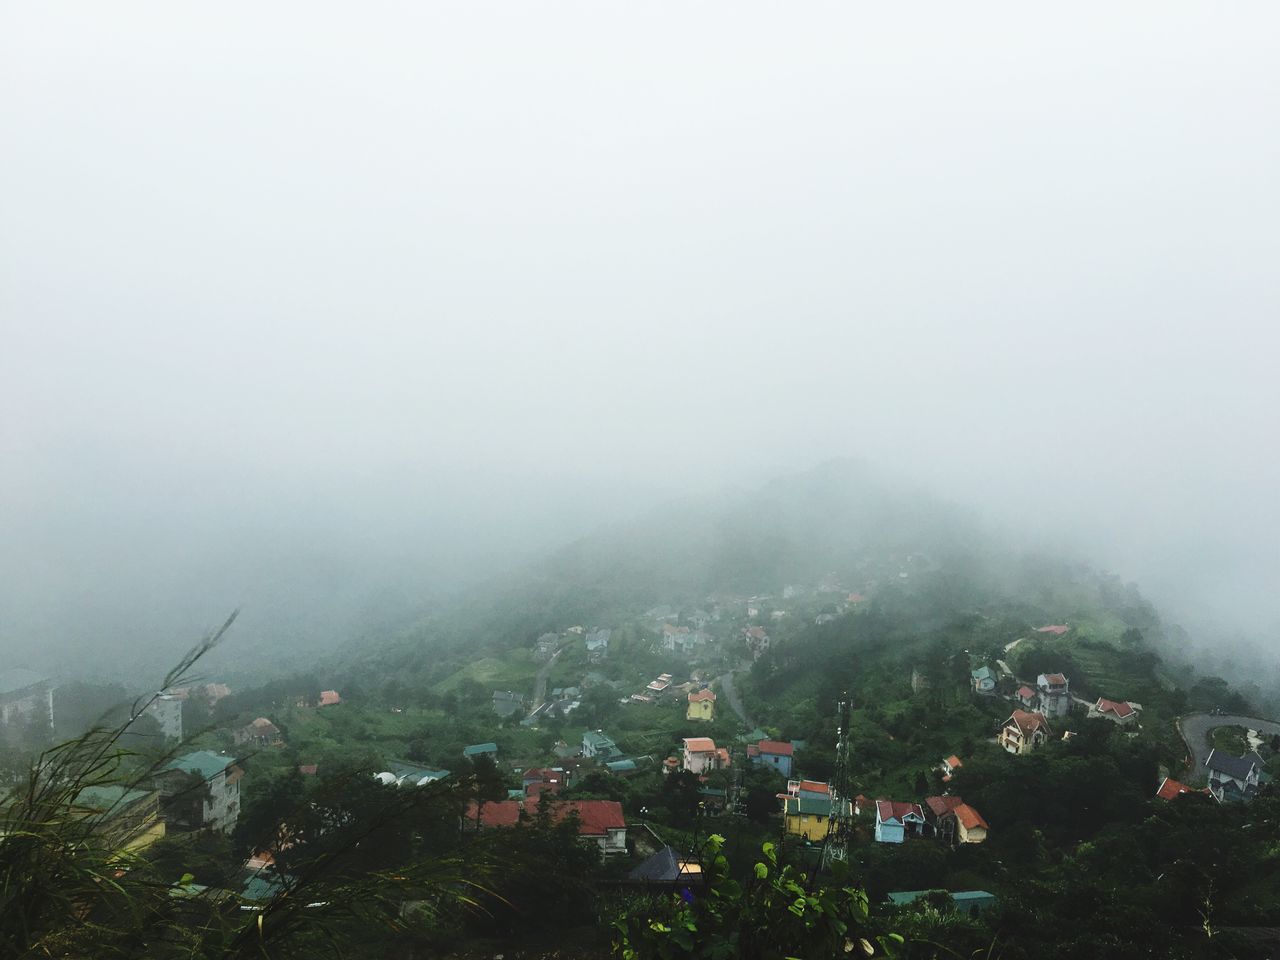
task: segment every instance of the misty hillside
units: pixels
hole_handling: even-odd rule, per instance
[[[716,596],[781,596],[789,585],[811,590],[824,580],[829,593],[864,591],[880,604],[910,603],[921,627],[976,611],[1039,623],[1067,619],[1087,625],[1093,635],[1114,639],[1129,627],[1138,627],[1157,643],[1166,631],[1154,609],[1133,587],[1068,559],[1025,552],[1001,542],[963,509],[893,480],[860,462],[840,461],[773,480],[755,490],[735,490],[714,498],[682,500],[568,544],[512,574],[469,588],[384,646],[399,664],[405,654],[439,644],[461,644],[494,652],[527,644],[543,632],[562,630],[573,624],[604,625],[635,619],[653,605],[700,607]],[[364,643],[347,654],[356,662],[369,663],[370,647]]]

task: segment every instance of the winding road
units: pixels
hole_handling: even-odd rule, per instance
[[[549,674],[556,661],[565,648],[563,646],[555,651],[544,666],[537,672],[534,696],[532,703],[532,709],[529,715],[532,716],[545,701],[545,697]]]
[[[1216,715],[1202,713],[1183,716],[1177,721],[1178,729],[1192,754],[1192,768],[1186,773],[1189,780],[1202,775],[1204,764],[1212,748],[1208,738],[1213,729],[1224,726],[1238,726],[1257,731],[1268,736],[1280,735],[1280,722],[1252,717],[1236,715]]]
[[[749,668],[749,664],[740,666],[716,678],[723,694],[731,709],[748,728],[753,728],[754,725],[747,716],[733,681],[733,673]]]

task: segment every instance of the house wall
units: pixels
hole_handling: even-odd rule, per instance
[[[53,726],[53,687],[45,682],[31,687],[5,695],[7,699],[0,701],[0,724],[7,725],[21,721],[28,721],[36,717],[47,721],[49,725]]]
[[[888,823],[877,820],[875,831],[875,838],[878,842],[891,843],[903,843],[905,839],[905,831],[903,825],[899,823]]]
[[[788,777],[791,775],[792,763],[792,757],[783,755],[765,754],[763,753],[754,759],[756,763],[767,766],[775,770]]]
[[[715,753],[693,753],[683,750],[683,769],[690,772],[699,774],[715,770]]]
[[[713,719],[715,701],[704,700],[689,703],[686,717],[690,720],[704,720],[709,721]]]
[[[806,838],[811,841],[819,841],[825,839],[830,830],[831,818],[820,814],[790,814],[785,817],[786,831],[790,834]]]
[[[229,832],[238,820],[240,792],[238,776],[229,777],[230,767],[209,781],[210,791],[210,798],[204,802],[202,814],[204,827],[220,832]]]

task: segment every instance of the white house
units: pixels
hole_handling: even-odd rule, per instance
[[[727,748],[718,748],[711,738],[685,738],[683,742],[682,759],[682,770],[697,774],[708,773],[729,766],[729,757]]]

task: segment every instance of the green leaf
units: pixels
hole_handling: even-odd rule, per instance
[[[765,879],[768,875],[769,871],[768,866],[758,861],[755,865],[755,874],[758,879]]]

